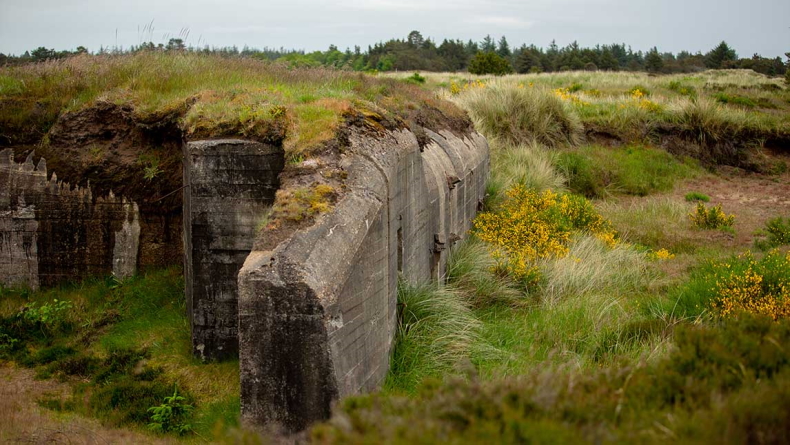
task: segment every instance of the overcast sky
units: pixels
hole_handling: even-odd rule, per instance
[[[160,44],[188,30],[187,43],[192,45],[269,47],[324,50],[332,43],[343,49],[359,45],[363,47],[392,38],[404,38],[413,29],[439,42],[444,38],[480,41],[487,33],[497,38],[505,34],[512,47],[525,43],[546,47],[554,38],[561,47],[575,40],[583,46],[619,42],[632,45],[634,49],[646,50],[655,45],[662,51],[707,51],[723,39],[731,44],[742,58],[757,52],[767,57],[782,56],[790,50],[790,0],[448,0],[333,0],[226,0],[0,0],[0,52],[16,54],[41,46],[58,49],[73,49],[81,45],[95,52],[101,45],[126,47],[150,40]],[[153,20],[153,33],[141,31]]]

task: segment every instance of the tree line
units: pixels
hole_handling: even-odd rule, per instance
[[[655,47],[646,52],[634,50],[626,44],[597,45],[593,47],[582,47],[576,42],[560,48],[553,40],[547,48],[524,44],[513,49],[505,36],[496,39],[488,35],[481,42],[444,39],[440,44],[416,31],[412,31],[405,39],[394,39],[369,46],[364,50],[359,46],[343,51],[331,44],[326,51],[307,52],[282,48],[218,47],[188,47],[182,39],[172,38],[165,44],[145,43],[125,49],[101,47],[97,53],[132,53],[140,51],[186,51],[282,61],[291,65],[312,67],[323,66],[359,71],[468,71],[474,74],[538,73],[576,70],[643,71],[668,74],[700,71],[706,69],[749,69],[771,76],[787,76],[790,54],[786,64],[780,57],[768,58],[755,54],[751,57],[739,58],[735,51],[724,41],[706,53],[682,51],[676,54],[660,51]],[[0,65],[26,63],[67,57],[89,51],[81,46],[73,51],[58,51],[41,47],[18,56],[0,54]]]

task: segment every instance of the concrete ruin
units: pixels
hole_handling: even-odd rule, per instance
[[[252,251],[239,274],[239,329],[243,420],[250,424],[275,424],[288,431],[298,431],[329,416],[332,401],[344,396],[378,389],[388,372],[391,347],[397,325],[397,280],[416,282],[439,278],[444,274],[449,248],[469,230],[471,222],[484,197],[489,165],[488,147],[484,138],[476,133],[460,138],[449,132],[436,133],[426,130],[431,142],[421,149],[414,134],[407,131],[388,132],[386,136],[374,139],[357,134],[350,138],[351,146],[341,162],[348,174],[347,191],[332,211],[272,249]]]
[[[59,181],[55,173],[48,175],[46,160],[42,158],[34,164],[34,152],[30,153],[23,162],[15,162],[12,149],[5,149],[0,152],[0,282],[8,286],[22,286],[32,288],[47,287],[83,278],[113,274],[120,278],[132,276],[139,267],[168,265],[154,261],[146,262],[141,253],[142,243],[152,239],[165,237],[166,226],[147,220],[147,232],[143,237],[141,213],[137,203],[111,192],[106,196],[94,197],[90,187],[71,187],[67,182]]]
[[[349,128],[341,148],[328,150],[330,161],[309,159],[299,166],[285,165],[282,143],[227,139],[183,142],[181,157],[182,176],[169,171],[164,186],[152,191],[126,186],[136,197],[115,195],[105,187],[111,183],[105,173],[102,194],[85,182],[78,187],[67,184],[31,151],[20,160],[11,148],[0,151],[0,283],[12,286],[45,287],[98,275],[130,276],[145,268],[173,265],[173,256],[183,257],[187,301],[195,355],[207,360],[240,357],[242,417],[248,425],[276,425],[286,431],[298,431],[329,416],[332,402],[344,396],[377,389],[387,374],[392,344],[397,326],[397,284],[400,279],[414,283],[443,277],[450,247],[465,235],[484,197],[489,162],[487,141],[476,132],[420,129],[419,136],[405,128]],[[266,216],[281,190],[309,185],[313,181],[330,181],[337,195],[329,210],[300,223],[275,230],[266,226]],[[84,139],[70,153],[93,148],[91,140]],[[140,169],[125,173],[122,164],[115,164],[115,172],[139,177]],[[81,181],[90,180],[90,169],[74,170]],[[109,145],[105,152],[120,159],[123,152]],[[112,141],[123,141],[125,133],[119,130]],[[68,161],[61,157],[58,166],[68,171]],[[173,135],[171,144],[174,148],[179,135]],[[74,165],[89,165],[90,158]]]

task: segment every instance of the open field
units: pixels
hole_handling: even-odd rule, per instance
[[[716,71],[674,76],[578,72],[492,78],[423,73],[426,83],[405,82],[405,74],[373,77],[322,70],[299,71],[244,60],[229,68],[210,58],[141,55],[126,59],[79,58],[0,72],[0,103],[13,103],[21,117],[3,112],[0,123],[35,128],[41,142],[54,116],[102,101],[133,104],[141,119],[174,109],[185,132],[237,131],[273,120],[271,110],[283,107],[288,123],[284,141],[293,154],[309,158],[315,148],[334,139],[350,108],[383,110],[404,122],[425,104],[448,110],[464,109],[491,143],[492,161],[488,198],[469,238],[454,249],[446,284],[400,285],[400,326],[389,376],[381,392],[342,400],[330,421],[315,427],[309,435],[317,443],[606,442],[784,443],[790,440],[790,252],[790,223],[769,221],[790,215],[790,91],[779,80],[743,71]],[[238,362],[201,364],[191,357],[180,269],[167,269],[119,282],[107,278],[43,292],[3,289],[0,295],[0,356],[11,362],[0,377],[20,383],[13,397],[25,397],[24,409],[58,432],[123,428],[132,440],[219,441],[258,440],[255,435],[238,431]],[[184,436],[146,432],[152,408],[177,389],[193,409],[177,421],[190,427]],[[45,112],[35,118],[23,114],[46,97]],[[0,425],[9,424],[17,408],[0,408]],[[29,391],[31,374],[53,392]],[[164,63],[167,82],[153,81]],[[14,437],[29,437],[31,433],[19,430]]]

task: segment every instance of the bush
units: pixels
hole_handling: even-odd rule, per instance
[[[790,254],[783,254],[777,251],[772,251],[758,261],[752,254],[748,253],[722,261],[712,261],[695,270],[687,283],[677,290],[669,311],[680,316],[698,316],[708,311],[723,317],[730,317],[745,312],[769,316],[774,319],[784,318],[790,316]]]
[[[536,282],[539,274],[536,259],[564,257],[568,252],[568,243],[573,232],[578,231],[588,232],[597,236],[611,245],[615,243],[615,234],[608,222],[600,216],[589,201],[582,197],[570,194],[558,195],[550,190],[540,193],[517,185],[508,191],[506,200],[493,211],[479,214],[473,222],[474,234],[480,239],[491,244],[494,248],[493,254],[498,269],[509,274],[528,285]]]
[[[504,143],[514,145],[523,144],[532,141],[550,147],[568,144],[577,144],[582,140],[583,127],[579,118],[573,110],[551,92],[538,88],[519,88],[512,86],[495,83],[485,88],[476,88],[458,96],[475,121],[477,127],[488,139],[497,139]]]
[[[695,98],[697,95],[696,89],[692,86],[685,85],[678,81],[672,81],[668,84],[667,88],[674,91],[680,95],[685,96],[692,98]]]
[[[406,78],[405,81],[410,83],[417,84],[424,84],[426,81],[426,77],[422,76],[417,72],[416,71],[413,75]]]
[[[755,243],[756,247],[762,250],[766,250],[783,245],[786,245],[790,244],[790,218],[785,220],[781,216],[768,221],[764,230],[761,234],[765,237],[762,239],[758,239]]]
[[[703,203],[698,202],[695,212],[689,214],[690,219],[695,227],[703,229],[715,229],[723,227],[731,227],[734,223],[735,215],[726,215],[722,210],[721,204],[708,208]]]
[[[509,61],[493,52],[487,52],[485,53],[479,52],[469,61],[468,70],[471,74],[482,75],[492,74],[495,75],[503,75],[512,73],[513,69]]]
[[[416,284],[398,282],[398,328],[391,362],[390,373],[385,384],[386,388],[398,391],[413,392],[426,377],[438,377],[449,371],[464,358],[468,357],[474,344],[479,341],[480,322],[475,318],[466,299],[457,290],[450,286],[441,287],[435,282]]]
[[[726,94],[726,93],[721,92],[713,95],[717,102],[725,104],[740,106],[747,108],[753,108],[757,107],[757,103],[753,100],[747,97]]]
[[[685,200],[689,202],[709,202],[711,198],[707,195],[702,193],[696,192],[691,192],[685,195]]]
[[[188,421],[194,407],[186,403],[186,398],[179,395],[176,387],[172,396],[165,397],[162,405],[150,407],[148,411],[151,415],[151,422],[148,426],[151,430],[162,433],[173,432],[182,435],[192,431],[192,426]]]

